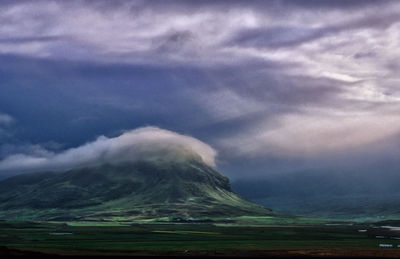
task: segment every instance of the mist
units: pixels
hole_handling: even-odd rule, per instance
[[[58,170],[57,171],[70,169],[76,167],[98,165],[98,164],[107,163],[115,164],[159,157],[163,159],[179,160],[196,157],[200,159],[209,166],[215,166],[215,161],[217,153],[213,148],[198,139],[155,127],[144,127],[133,130],[126,131],[117,137],[111,138],[104,136],[100,136],[95,140],[75,148],[68,149],[58,153],[48,151],[43,149],[35,154],[15,154],[8,156],[0,161],[0,172],[3,177],[24,172],[41,171]]]

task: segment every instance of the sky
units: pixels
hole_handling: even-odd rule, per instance
[[[62,1],[52,0],[22,1],[0,0],[0,178],[26,171],[74,167],[79,157],[87,162],[104,158],[103,153],[119,154],[121,141],[135,147],[143,141],[139,137],[143,131],[149,147],[157,141],[164,145],[183,146],[196,152],[210,164],[231,178],[255,178],[297,171],[312,170],[327,171],[348,169],[378,174],[385,168],[399,170],[400,139],[400,1],[379,0],[302,0],[240,1],[204,0],[200,1],[166,0],[98,1],[80,0]],[[82,157],[82,152],[90,155]]]

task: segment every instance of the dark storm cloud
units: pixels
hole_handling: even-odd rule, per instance
[[[201,84],[206,81],[199,76],[200,71],[188,68],[169,69],[160,67],[124,65],[103,65],[88,63],[64,62],[7,56],[2,56],[1,61],[4,65],[0,69],[0,75],[3,79],[3,84],[0,90],[0,108],[20,118],[17,130],[20,136],[35,142],[46,142],[49,136],[52,140],[70,145],[77,145],[82,141],[89,139],[94,135],[109,134],[120,129],[127,129],[147,125],[155,124],[165,127],[181,124],[190,117],[192,112],[199,115],[199,109],[190,105],[190,100],[185,100],[185,96],[179,96],[183,84]],[[67,131],[58,131],[61,126]],[[179,78],[181,82],[177,83],[175,78]]]
[[[33,154],[38,151],[37,146],[54,153],[63,152],[46,147],[46,143],[57,143],[65,149],[79,146],[99,136],[116,137],[124,130],[153,125],[197,137],[212,145],[221,152],[220,160],[223,165],[229,165],[243,158],[247,167],[287,169],[316,164],[329,156],[338,164],[345,164],[347,157],[355,157],[366,148],[371,149],[378,143],[389,143],[397,141],[396,134],[400,131],[398,78],[399,20],[400,7],[397,1],[297,1],[225,1],[217,0],[195,1],[165,0],[143,1],[42,1],[3,1],[0,16],[0,113],[8,114],[17,121],[7,128],[0,125],[0,129],[10,134],[0,148],[3,157],[8,153],[19,153],[17,146],[26,147]],[[370,156],[382,161],[377,152]]]

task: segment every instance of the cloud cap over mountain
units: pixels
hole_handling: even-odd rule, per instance
[[[44,170],[65,170],[80,166],[95,165],[105,163],[110,163],[114,164],[158,157],[165,159],[179,160],[188,158],[198,157],[210,166],[215,166],[216,151],[211,147],[198,139],[155,127],[144,127],[133,130],[127,131],[118,137],[110,138],[103,136],[98,137],[95,141],[90,142],[78,147],[69,149],[59,153],[50,152],[45,150],[38,152],[34,155],[24,154],[15,154],[7,157],[0,162],[0,172],[9,173]]]

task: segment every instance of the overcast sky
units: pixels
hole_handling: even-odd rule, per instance
[[[3,176],[21,169],[10,167],[10,160],[19,165],[30,159],[50,159],[97,142],[99,138],[114,140],[139,127],[152,126],[161,131],[199,140],[212,154],[217,168],[230,177],[260,177],[267,174],[290,172],[302,169],[354,168],[358,170],[379,170],[386,167],[400,168],[397,162],[400,152],[400,1],[346,0],[240,1],[232,0],[172,1],[168,0],[134,1],[21,1],[1,0],[0,7],[0,172]]]

